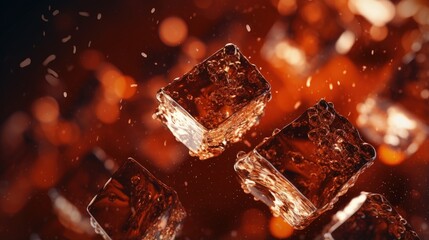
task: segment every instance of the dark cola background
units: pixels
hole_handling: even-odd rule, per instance
[[[429,239],[429,142],[428,138],[429,106],[428,50],[429,4],[423,0],[381,1],[372,0],[278,1],[215,1],[211,0],[161,1],[128,0],[124,1],[20,1],[1,2],[1,21],[0,202],[0,239],[99,239],[90,226],[86,206],[117,167],[129,157],[133,157],[162,181],[176,190],[187,213],[179,239],[312,239],[319,235],[334,213],[362,191],[382,193],[423,239]],[[348,118],[363,133],[363,138],[377,148],[378,156],[374,165],[362,174],[354,187],[330,210],[317,219],[305,230],[293,230],[280,219],[272,217],[267,207],[242,191],[233,170],[233,165],[238,151],[249,151],[276,128],[282,128],[321,98],[333,102],[337,111]],[[258,66],[272,87],[272,97],[258,126],[252,128],[244,137],[244,141],[232,145],[220,156],[203,161],[189,155],[186,148],[175,140],[172,134],[152,117],[157,105],[156,91],[181,75],[229,42],[235,43],[249,60]],[[387,101],[380,104],[381,118],[376,119],[377,126],[392,126],[389,137],[377,137],[380,130],[362,119],[363,103],[373,95]],[[383,116],[392,112],[389,103],[399,107],[392,113],[406,112],[398,118]],[[396,130],[405,137],[403,142],[392,136]]]

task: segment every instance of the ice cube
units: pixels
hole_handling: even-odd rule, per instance
[[[91,216],[91,222],[97,233],[101,234],[105,239],[173,239],[175,235],[180,228],[182,220],[185,218],[186,214],[181,204],[175,191],[157,179],[134,159],[129,158],[107,182],[101,191],[94,198],[88,206],[88,211]]]
[[[380,147],[387,147],[397,153],[399,153],[405,157],[409,156],[416,151],[426,138],[429,129],[414,115],[401,106],[387,99],[371,95],[362,103],[358,105],[358,109],[359,115],[357,121],[358,126],[366,137],[373,142],[380,145]]]
[[[160,103],[155,116],[167,126],[177,139],[188,147],[191,155],[204,159],[216,156],[223,152],[227,144],[239,141],[244,133],[258,122],[264,110],[266,103],[271,98],[270,86],[258,70],[256,66],[252,64],[243,56],[235,45],[228,44],[181,77],[176,79],[158,92],[157,98]]]
[[[347,119],[337,113],[331,104],[322,99],[313,107],[308,108],[303,114],[281,130],[273,132],[273,136],[267,138],[252,151],[247,154],[240,153],[234,167],[241,181],[244,191],[250,193],[270,207],[273,215],[279,215],[293,227],[299,229],[305,228],[312,220],[333,206],[339,196],[343,195],[354,183],[361,172],[373,163],[376,153],[372,146],[362,141],[358,132]]]
[[[399,159],[404,159],[416,152],[427,137],[429,133],[429,61],[427,57],[429,54],[429,42],[418,44],[421,48],[416,52],[407,54],[403,59],[402,63],[395,71],[385,88],[375,95],[370,95],[363,103],[359,104],[357,109],[359,113],[357,121],[358,126],[369,140],[379,145],[380,150],[384,149],[386,153],[393,153]],[[389,159],[383,157],[382,151],[380,151],[380,158],[389,162]]]
[[[90,235],[95,233],[91,226],[89,217],[86,217],[86,209],[89,201],[90,202],[94,195],[103,185],[106,182],[117,167],[116,165],[107,155],[102,149],[97,147],[83,156],[77,166],[69,169],[57,186],[49,190],[48,194],[52,202],[54,212],[55,212],[61,225],[77,233],[84,233]]]
[[[274,68],[279,69],[279,74],[284,75],[285,70],[290,73],[294,73],[300,75],[308,75],[315,69],[325,63],[327,58],[331,57],[335,52],[336,45],[340,44],[342,48],[350,48],[354,41],[354,35],[351,33],[342,25],[340,16],[336,10],[324,1],[320,0],[314,1],[295,1],[296,10],[284,17],[273,25],[267,35],[266,40],[261,50],[262,55]],[[345,41],[343,35],[352,34],[352,41]]]
[[[337,212],[333,217],[331,222],[324,228],[323,235],[324,240],[343,239],[357,240],[364,239],[401,239],[406,240],[419,239],[418,235],[412,229],[405,219],[394,210],[391,205],[382,195],[374,193],[362,192],[359,196],[352,199],[348,205],[343,209]]]

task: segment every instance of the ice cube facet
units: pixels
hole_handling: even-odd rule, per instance
[[[206,159],[218,155],[223,152],[227,144],[239,141],[244,133],[258,122],[264,110],[266,103],[271,98],[270,86],[258,70],[256,66],[252,64],[243,56],[235,45],[228,44],[207,59],[193,68],[192,70],[181,77],[176,79],[158,92],[157,97],[160,104],[155,115],[163,124],[167,126],[177,139],[188,147],[191,155],[197,156],[201,159]]]
[[[352,186],[361,172],[371,164],[375,158],[375,150],[370,144],[363,142],[358,132],[347,119],[337,113],[331,104],[322,99],[315,106],[308,109],[299,117],[279,131],[273,132],[273,136],[267,138],[252,151],[247,154],[239,154],[234,167],[241,181],[244,191],[250,193],[270,207],[274,215],[279,215],[295,228],[300,229],[304,228],[315,218],[328,209]]]
[[[186,217],[185,211],[181,204],[175,191],[158,180],[146,169],[133,159],[129,158],[107,182],[101,191],[94,198],[88,206],[88,211],[91,216],[91,222],[97,233],[101,234],[105,239],[173,239],[176,233],[180,228],[182,220]]]
[[[343,239],[357,240],[364,239],[395,239],[412,240],[419,239],[417,234],[402,216],[395,211],[387,200],[382,195],[373,193],[362,192],[359,196],[352,199],[348,205],[343,209],[337,212],[333,217],[331,222],[324,228],[323,235],[324,240]]]

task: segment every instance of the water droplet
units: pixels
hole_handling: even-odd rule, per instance
[[[325,102],[327,101],[323,99],[321,100],[320,100],[317,106],[321,108],[323,110],[327,110],[329,106],[328,103],[329,102]]]
[[[392,211],[392,207],[390,205],[386,204],[382,204],[381,207],[384,211],[391,212]]]
[[[367,160],[371,160],[375,159],[376,155],[376,151],[373,146],[367,143],[363,143],[360,147],[360,149],[363,154]]]
[[[307,135],[309,139],[309,140],[313,141],[313,142],[318,140],[318,138],[317,129],[314,129],[310,131],[307,133]]]
[[[141,179],[140,177],[136,175],[136,176],[131,177],[131,184],[135,186],[135,185],[139,184],[139,183]]]
[[[175,99],[177,99],[179,97],[179,93],[177,91],[173,91],[171,94],[171,97]]]
[[[117,195],[114,193],[109,193],[108,196],[108,200],[112,202],[113,202],[117,199]]]
[[[335,115],[329,111],[327,110],[325,111],[324,111],[319,115],[321,115],[321,119],[325,124],[329,125],[334,121],[335,117]]]
[[[237,160],[238,160],[242,159],[246,157],[246,153],[243,151],[239,151],[236,156],[237,156]]]
[[[234,44],[230,43],[229,43],[225,45],[224,49],[224,53],[227,55],[235,55],[237,52],[237,48]]]
[[[309,121],[310,125],[312,125],[314,127],[318,127],[320,124],[320,119],[318,115],[313,115],[309,117]]]
[[[273,136],[279,133],[281,130],[277,128],[275,128],[272,133],[272,137]]]

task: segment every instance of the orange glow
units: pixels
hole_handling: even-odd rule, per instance
[[[391,165],[397,165],[401,163],[405,160],[405,155],[403,152],[395,150],[384,144],[383,144],[379,146],[378,150],[378,154],[379,158],[384,164]]]
[[[197,60],[201,59],[205,56],[206,52],[206,47],[204,43],[199,40],[194,38],[191,38],[187,40],[183,47],[183,51],[190,57]]]
[[[372,26],[370,29],[370,34],[371,38],[375,41],[380,41],[384,40],[387,36],[388,35],[388,31],[387,27],[383,26],[382,27]]]
[[[266,234],[266,220],[265,216],[262,211],[261,211],[257,209],[247,209],[243,214],[241,220],[242,218],[242,224],[241,229],[245,235],[246,235],[252,239],[264,239]]]
[[[122,97],[120,98],[128,99],[134,96],[135,93],[137,89],[137,86],[135,81],[132,77],[128,76],[125,76],[123,77],[124,81],[124,88],[120,95]]]
[[[100,101],[97,105],[95,111],[96,109],[96,115],[99,120],[104,123],[110,124],[115,122],[118,120],[119,116],[119,108],[117,103],[112,103],[105,101]]]
[[[113,78],[115,78],[121,76],[122,74],[117,68],[112,65],[108,63],[103,63],[105,64],[100,65],[96,72],[97,77],[104,86],[106,86],[108,83],[108,79]]]
[[[322,11],[322,6],[319,5],[321,4],[317,2],[313,2],[305,5],[302,10],[302,17],[309,23],[315,23],[319,21],[324,17],[325,17],[323,12]]]
[[[165,131],[155,131],[146,137],[142,139],[139,145],[139,150],[141,151],[141,155],[148,159],[151,163],[159,169],[165,172],[171,172],[175,170],[183,161],[185,159],[184,156],[188,155],[186,149],[180,144],[171,136],[167,135]],[[158,139],[155,137],[159,137]]]
[[[1,151],[8,152],[12,152],[16,150],[23,142],[23,134],[30,125],[31,119],[26,113],[22,112],[15,112],[6,120],[3,126],[1,134]]]
[[[33,114],[37,120],[43,123],[50,123],[56,121],[57,121],[59,114],[59,107],[57,102],[54,98],[50,97],[44,97],[37,99],[34,103],[32,108],[33,112]]]
[[[22,209],[27,201],[30,195],[32,190],[31,186],[31,182],[25,176],[21,174],[15,180],[10,183],[10,187],[6,190],[0,199],[0,207],[3,213],[12,215],[16,213]]]
[[[175,17],[168,17],[161,22],[159,30],[159,36],[162,42],[168,46],[172,46],[172,47],[180,45],[186,38],[188,33],[188,29],[186,24],[181,18]]]
[[[83,52],[82,53],[80,56],[80,62],[83,68],[90,70],[94,70],[98,68],[102,62],[103,61],[103,57],[101,53],[98,51],[94,50],[90,49],[92,50],[87,50]]]
[[[126,87],[125,84],[125,80],[121,73],[113,69],[112,69],[105,71],[102,75],[101,81],[103,85],[104,89],[104,96],[108,101],[115,102],[121,98],[123,93],[124,92]]]
[[[287,15],[291,13],[296,10],[297,6],[296,4],[296,0],[279,0],[278,4],[277,5],[277,9],[279,13],[283,15]]]
[[[78,127],[75,123],[67,122],[62,122],[58,124],[57,135],[59,142],[63,144],[70,144],[76,142],[79,138],[80,132]]]
[[[57,181],[59,176],[58,169],[58,151],[42,151],[36,161],[31,170],[31,180],[34,186],[38,188],[47,189],[55,185]]]
[[[283,238],[287,238],[291,236],[294,230],[290,225],[281,218],[279,217],[273,217],[270,219],[269,226],[270,232],[273,237],[282,239]]]
[[[299,40],[301,49],[309,55],[311,56],[317,54],[319,50],[319,42],[318,38],[313,32],[309,31],[303,31],[302,34],[302,39]]]

